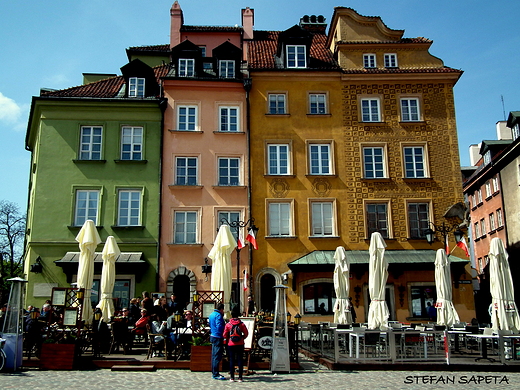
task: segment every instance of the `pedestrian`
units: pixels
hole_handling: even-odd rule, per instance
[[[235,366],[238,366],[238,382],[243,382],[243,367],[244,341],[248,336],[248,330],[245,324],[238,318],[240,313],[238,307],[235,307],[232,312],[232,319],[225,325],[224,334],[224,340],[228,347],[228,351],[230,371],[230,381],[235,382]]]
[[[248,306],[247,315],[250,316],[254,316],[256,312],[256,306],[254,301],[252,295],[249,295],[248,298]]]
[[[223,336],[225,325],[223,317],[224,311],[224,304],[220,303],[209,316],[210,334],[210,341],[212,345],[212,375],[213,379],[221,380],[225,380],[224,376],[220,374],[219,369],[219,365],[222,359],[223,355],[224,348],[223,343]]]
[[[433,305],[432,307],[431,302],[427,302],[427,314],[430,320],[432,321],[436,321],[437,317],[437,310]]]

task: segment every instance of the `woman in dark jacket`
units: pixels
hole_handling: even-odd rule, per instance
[[[243,357],[245,340],[248,336],[248,330],[245,324],[238,318],[240,313],[237,307],[232,310],[232,318],[226,325],[224,329],[224,339],[228,347],[230,371],[230,381],[234,382],[235,366],[238,366],[239,374],[238,382],[243,382]],[[236,325],[237,331],[233,330]]]

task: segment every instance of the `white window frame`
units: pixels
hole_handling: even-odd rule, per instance
[[[490,230],[491,232],[496,230],[497,226],[496,227],[495,215],[494,213],[490,213],[489,216],[489,224]]]
[[[217,215],[216,216],[217,220],[217,224],[215,232],[215,238],[222,223],[221,221],[224,217],[230,223],[242,220],[242,214],[243,216],[242,210],[232,209],[227,210],[227,209],[216,210]],[[239,232],[235,229],[230,229],[233,236],[238,244],[239,233],[242,229],[242,237],[245,241],[244,228],[239,227]]]
[[[206,50],[207,52],[206,46],[202,45],[198,46],[201,51],[201,55],[202,57],[206,57]]]
[[[198,156],[175,156],[175,174],[174,181],[175,185],[190,186],[197,186],[199,182],[199,161]],[[195,162],[195,166],[189,164]]]
[[[235,61],[231,60],[219,60],[219,77],[222,78],[235,78]]]
[[[200,223],[199,218],[199,210],[191,209],[178,209],[173,211],[173,243],[183,245],[198,244],[199,238],[199,227]],[[180,220],[181,216],[183,216],[183,220]],[[189,238],[188,236],[192,236],[194,238]]]
[[[408,232],[409,238],[417,239],[424,238],[424,232],[429,226],[431,211],[431,202],[423,200],[408,200],[406,203],[407,220],[408,228]],[[420,207],[422,206],[426,206],[426,217],[422,218],[420,214],[424,212],[420,210],[413,211],[418,217],[412,221],[417,223],[417,227],[412,227],[412,223],[410,206]],[[419,234],[412,234],[412,230],[417,230]]]
[[[365,201],[363,206],[364,218],[366,226],[366,232],[367,238],[370,238],[371,234],[373,231],[377,231],[382,234],[383,238],[388,239],[392,238],[392,231],[391,206],[389,200],[379,199],[381,200],[377,200]],[[385,215],[384,221],[386,221],[386,228],[382,228],[379,222],[384,220],[378,217],[376,223],[376,228],[371,231],[369,224],[369,213],[375,213],[378,215],[382,212],[378,210],[369,210],[369,206],[380,206],[384,204],[385,210],[384,209]],[[386,237],[384,232],[386,229]]]
[[[483,156],[483,164],[486,165],[490,164],[491,162],[491,152],[489,149]]]
[[[177,122],[176,126],[178,131],[199,131],[198,118],[198,112],[199,110],[197,105],[179,104],[176,109],[177,117]],[[186,113],[181,113],[182,110],[186,110]]]
[[[366,179],[375,179],[388,178],[386,156],[387,154],[385,145],[379,145],[363,144],[362,147],[363,176]],[[375,155],[373,152],[381,150],[381,156]],[[365,153],[370,151],[372,152],[368,155]],[[371,177],[369,173],[373,173]],[[380,172],[379,176],[376,174]],[[380,160],[376,157],[380,157]],[[372,167],[371,169],[366,169]]]
[[[512,128],[512,139],[515,140],[520,137],[520,124],[516,123]]]
[[[401,122],[416,122],[421,121],[420,102],[418,98],[412,97],[406,97],[400,99],[401,111]]]
[[[145,78],[131,77],[129,79],[129,87],[128,96],[131,97],[145,97]]]
[[[417,178],[421,179],[429,177],[428,163],[427,154],[427,150],[426,145],[422,144],[402,144],[402,151],[403,175],[405,179],[413,179]],[[417,160],[418,155],[422,157],[421,161]],[[418,153],[418,148],[422,151],[419,155]],[[413,154],[407,154],[407,151],[411,151]]]
[[[493,189],[493,193],[498,193],[500,189],[499,180],[499,176],[497,175],[492,178]]]
[[[308,175],[334,175],[334,167],[333,144],[331,141],[307,141],[308,165]]]
[[[398,66],[397,58],[397,54],[395,53],[385,53],[384,56],[384,62],[385,68],[397,68]]]
[[[492,197],[492,189],[490,180],[489,180],[485,182],[486,195],[486,199]]]
[[[267,175],[291,175],[292,173],[291,143],[272,143],[266,143],[266,163]]]
[[[233,186],[240,186],[242,181],[241,176],[241,158],[236,156],[228,157],[230,156],[219,156],[217,159],[217,179],[218,183],[217,186],[226,186],[224,187]],[[221,166],[221,162],[227,161],[227,166]],[[236,161],[238,162],[237,166],[231,166],[231,163]],[[236,174],[232,171],[236,170]],[[236,183],[234,182],[236,179]],[[226,172],[222,171],[225,170]]]
[[[360,118],[362,122],[381,122],[381,108],[380,99],[376,97],[372,98],[365,97],[360,99],[360,106],[361,118]]]
[[[286,45],[286,68],[307,68],[307,61],[306,56],[307,56],[306,52],[307,50],[305,45]]]
[[[99,212],[101,193],[100,189],[76,189],[75,192],[74,220],[74,226],[82,226],[87,219],[93,220],[94,224],[97,225],[99,224]],[[84,210],[84,216],[79,217],[80,210]],[[83,199],[80,199],[80,194],[84,194],[87,196]],[[95,205],[91,203],[95,201]],[[80,204],[81,201],[84,204]]]
[[[272,115],[282,115],[287,114],[287,93],[268,93],[268,113]]]
[[[482,190],[480,189],[477,190],[477,195],[478,205],[482,204],[483,203]]]
[[[337,233],[336,200],[332,199],[321,198],[319,199],[310,199],[309,202],[310,230],[310,237],[337,237]]]
[[[195,59],[187,58],[179,58],[178,63],[178,69],[177,76],[180,77],[194,77],[195,75]]]
[[[283,199],[266,199],[267,206],[266,209],[267,210],[268,232],[268,237],[294,237],[294,215],[293,210],[294,204],[293,200]]]
[[[120,188],[117,192],[117,226],[142,226],[142,197],[143,193],[142,189],[134,189]],[[128,194],[129,198],[124,200],[122,194]],[[123,207],[122,202],[128,202],[128,206]],[[123,211],[126,211],[126,215],[124,215]],[[138,202],[137,208],[135,202]]]
[[[102,155],[103,139],[103,126],[81,126],[80,131],[80,141],[79,160],[101,160]],[[91,132],[88,134],[84,134],[88,130]]]
[[[328,113],[327,100],[327,93],[309,93],[309,113],[312,115],[323,115]]]
[[[122,126],[121,131],[121,160],[130,161],[139,161],[143,160],[143,150],[144,128],[141,126]]]
[[[496,210],[497,222],[497,228],[503,227],[503,218],[502,209],[500,208]]]
[[[475,235],[475,239],[479,239],[481,236],[480,226],[479,222],[475,222],[474,225]]]
[[[485,218],[483,218],[480,220],[481,230],[480,228],[481,232],[481,236],[485,236],[487,232],[486,227]]]
[[[237,106],[219,106],[219,132],[241,132],[240,123],[240,108]]]
[[[377,68],[376,54],[374,53],[367,53],[363,54],[363,64],[364,68],[369,69]]]

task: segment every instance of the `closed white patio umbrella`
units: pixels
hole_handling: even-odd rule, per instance
[[[121,252],[114,237],[110,235],[107,239],[102,252],[103,265],[100,284],[100,300],[96,307],[101,309],[102,313],[102,321],[109,322],[114,313],[114,305],[112,297],[115,281],[115,263],[117,258]]]
[[[340,324],[350,324],[352,321],[350,310],[349,297],[349,276],[350,264],[345,251],[344,247],[340,246],[336,250],[334,255],[335,263],[335,267],[333,275],[334,287],[336,295],[336,301],[334,307],[334,322]]]
[[[94,265],[94,259],[96,247],[101,241],[93,220],[86,220],[81,229],[76,237],[76,240],[79,244],[80,253],[78,266],[77,283],[77,287],[85,289],[82,317],[86,324],[90,324],[92,321],[91,291],[93,283]]]
[[[236,241],[232,234],[228,225],[224,224],[220,226],[220,227],[215,240],[214,245],[208,255],[209,258],[213,260],[213,266],[211,280],[211,291],[224,291],[225,311],[229,311],[229,305],[232,283],[232,273],[231,254],[237,245]]]
[[[502,330],[513,330],[516,334],[520,329],[520,319],[514,299],[514,289],[508,259],[508,255],[501,239],[496,237],[491,240],[489,255],[490,279],[490,286],[492,298],[492,313],[491,317],[492,323],[492,327],[495,331]]]
[[[374,232],[371,236],[369,251],[370,256],[369,269],[369,292],[371,300],[368,315],[368,329],[373,329],[388,330],[388,325],[389,311],[385,299],[385,292],[388,275],[388,264],[384,257],[386,244],[379,232]]]
[[[451,276],[450,261],[444,249],[438,249],[436,253],[435,268],[435,277],[437,296],[436,306],[437,308],[437,324],[445,326],[449,329],[453,324],[461,322],[452,301],[452,281]]]

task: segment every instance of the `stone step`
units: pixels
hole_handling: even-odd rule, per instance
[[[156,371],[156,369],[154,365],[115,365],[111,367],[111,371]]]

